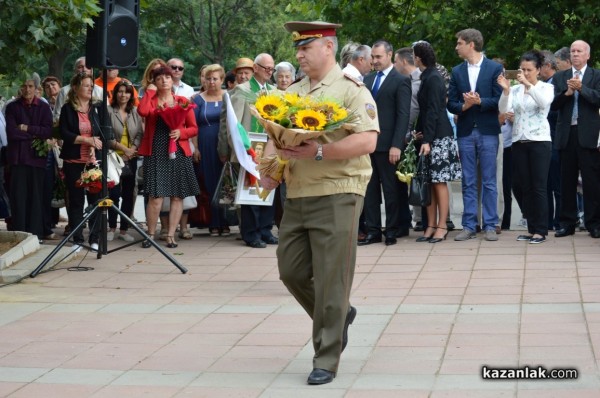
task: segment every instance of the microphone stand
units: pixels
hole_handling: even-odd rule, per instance
[[[33,278],[38,275],[49,262],[72,237],[76,232],[82,228],[85,224],[97,211],[101,210],[101,229],[97,255],[99,260],[103,256],[111,253],[142,242],[146,240],[184,274],[187,273],[187,269],[153,240],[150,236],[117,207],[109,197],[107,182],[109,141],[106,132],[110,132],[112,128],[106,119],[108,107],[107,82],[107,68],[103,68],[102,74],[103,84],[103,96],[102,101],[103,111],[99,113],[100,123],[98,127],[98,134],[102,140],[101,162],[102,178],[101,199],[97,200],[95,204],[88,206],[85,210],[83,219],[55,248],[29,276]],[[126,220],[132,228],[142,235],[143,239],[125,244],[111,250],[107,249],[107,234],[108,230],[107,221],[109,207],[117,212],[121,217],[121,221]],[[80,245],[89,249],[87,245]],[[95,121],[93,116],[90,118]]]

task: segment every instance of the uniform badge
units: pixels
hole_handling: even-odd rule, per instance
[[[368,103],[366,105],[365,103],[366,112],[371,119],[374,120],[376,117],[377,116],[376,107],[374,104]]]

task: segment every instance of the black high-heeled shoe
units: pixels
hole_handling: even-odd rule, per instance
[[[165,245],[169,248],[175,248],[179,246],[177,245],[179,244],[175,243],[174,238],[173,236],[167,236],[167,245]]]
[[[426,242],[430,241],[433,237],[433,235],[435,232],[436,227],[434,226],[427,226],[427,229],[430,228],[434,229],[434,231],[431,236],[426,236],[424,235],[416,239],[416,242]]]
[[[144,240],[141,245],[143,249],[144,248],[150,248],[152,245],[150,241],[150,240],[154,240],[151,234],[150,239],[148,239]]]
[[[442,238],[434,238],[432,237],[429,241],[429,243],[437,243],[443,241],[441,240],[446,240],[448,233],[447,228],[436,227],[438,228],[436,229],[441,229],[446,230],[446,232]]]

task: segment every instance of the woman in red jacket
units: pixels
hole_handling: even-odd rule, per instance
[[[149,199],[146,211],[146,220],[148,228],[148,233],[152,238],[155,233],[158,218],[164,197],[170,197],[169,228],[167,238],[167,247],[174,248],[178,245],[174,239],[175,231],[182,213],[183,205],[183,198],[199,194],[199,187],[194,174],[191,149],[188,140],[198,134],[198,129],[192,107],[188,105],[184,120],[177,126],[170,129],[164,115],[182,104],[190,104],[188,99],[173,94],[172,70],[166,67],[162,67],[153,71],[153,83],[148,86],[145,94],[140,102],[138,109],[140,116],[145,117],[145,130],[138,154],[144,157],[143,169],[144,177],[144,189]],[[174,156],[169,153],[169,139],[175,140],[176,150]],[[148,240],[141,245],[146,248],[152,246]]]

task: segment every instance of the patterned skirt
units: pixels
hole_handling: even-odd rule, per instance
[[[455,139],[450,136],[439,139],[434,139],[431,148],[431,164],[430,168],[431,172],[431,179],[433,183],[439,183],[460,180],[462,171],[459,159],[457,145]]]
[[[183,198],[198,195],[200,191],[194,171],[191,157],[186,156],[178,142],[177,143],[177,150],[175,159],[170,159],[168,153],[169,136],[170,130],[160,117],[157,119],[156,130],[154,134],[152,146],[152,155],[145,157],[143,165],[144,181],[144,190],[149,197],[178,197]]]

